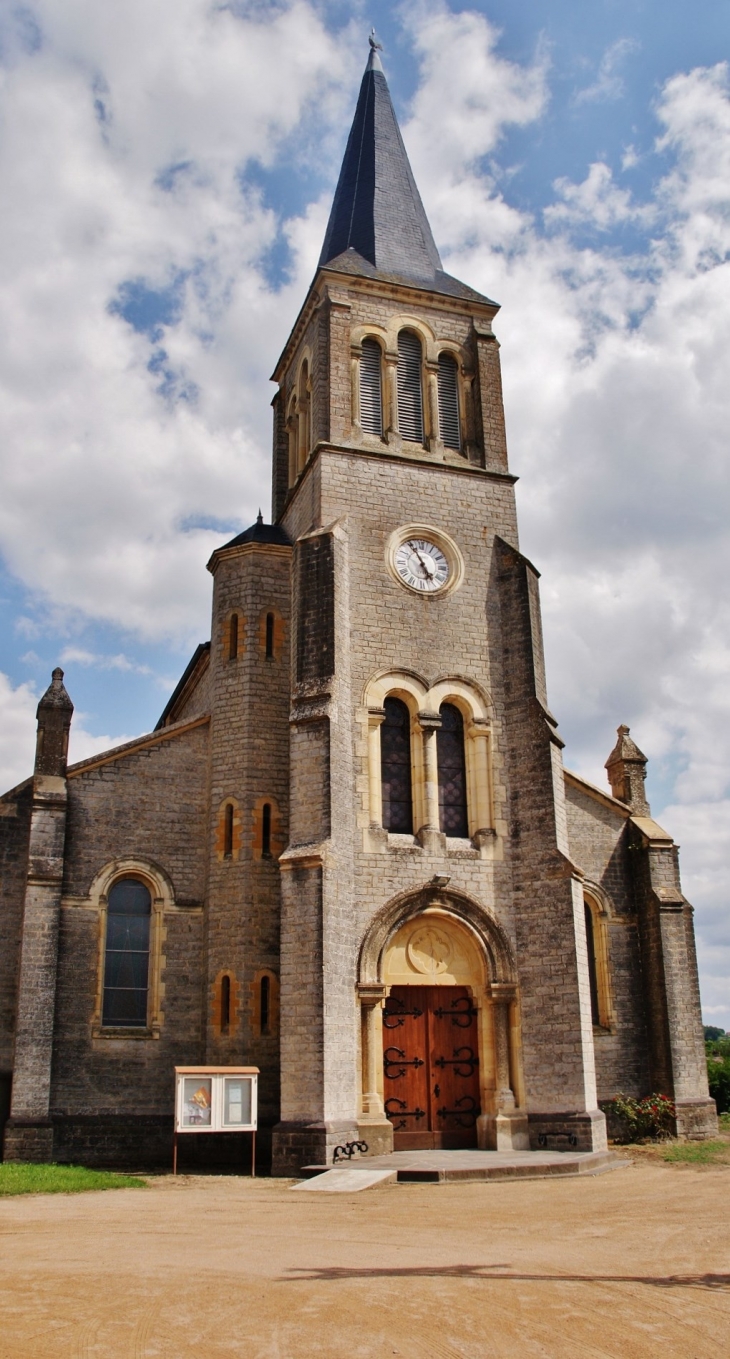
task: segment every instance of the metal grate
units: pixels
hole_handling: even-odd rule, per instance
[[[397,377],[399,430],[403,440],[419,443],[423,443],[424,436],[421,367],[422,359],[421,345],[417,335],[408,331],[402,331],[398,338],[398,362]]]
[[[440,437],[445,447],[460,451],[461,447],[458,390],[458,376],[456,362],[450,354],[440,354],[438,366],[438,396]]]
[[[362,352],[360,362],[360,424],[364,432],[376,435],[382,435],[383,429],[382,406],[381,352],[379,344],[374,339],[365,339],[362,343]]]

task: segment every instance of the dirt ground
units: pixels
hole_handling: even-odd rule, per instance
[[[654,1359],[703,1359],[730,1354],[730,1168],[673,1167],[643,1161],[595,1178],[524,1182],[385,1186],[349,1196],[292,1192],[286,1182],[198,1177],[160,1178],[145,1189],[0,1200],[0,1356],[4,1359],[252,1359],[391,1359]]]

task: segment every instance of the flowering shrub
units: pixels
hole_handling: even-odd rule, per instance
[[[652,1094],[640,1100],[620,1094],[603,1106],[610,1119],[617,1124],[621,1131],[620,1140],[633,1143],[645,1140],[663,1140],[674,1135],[676,1112],[674,1102],[662,1094]]]

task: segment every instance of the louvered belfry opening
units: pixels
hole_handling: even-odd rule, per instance
[[[381,762],[383,825],[388,832],[411,834],[413,830],[411,779],[410,725],[410,714],[405,702],[390,696],[384,702],[385,718],[380,728],[381,744]]]
[[[438,367],[438,397],[440,438],[445,447],[458,451],[461,451],[461,435],[459,414],[458,375],[457,365],[452,355],[442,352],[439,356]]]
[[[360,422],[363,432],[381,437],[383,432],[381,348],[375,339],[365,338],[363,342],[360,363]]]
[[[402,440],[423,444],[424,439],[422,387],[422,353],[420,339],[412,331],[402,331],[398,338],[398,356],[397,379],[399,427]]]
[[[463,716],[454,704],[443,703],[439,709],[442,725],[437,732],[437,750],[439,801],[441,830],[449,837],[468,837],[468,821]]]

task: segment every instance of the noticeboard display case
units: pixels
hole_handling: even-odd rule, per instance
[[[258,1090],[259,1070],[258,1066],[175,1066],[175,1130],[173,1140],[172,1171],[177,1176],[177,1141],[179,1133],[218,1133],[251,1132],[251,1174],[256,1175],[256,1124],[258,1112]]]
[[[257,1126],[257,1086],[259,1069],[254,1067],[200,1067],[175,1067],[176,1085],[175,1132],[180,1133],[255,1131]]]

